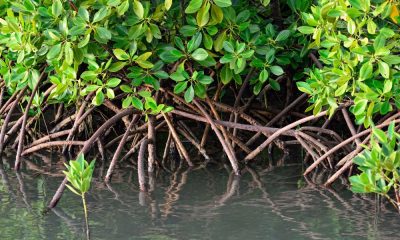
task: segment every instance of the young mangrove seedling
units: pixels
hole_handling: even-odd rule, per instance
[[[80,196],[81,196],[84,210],[86,227],[88,232],[88,215],[85,197],[85,193],[89,190],[95,163],[95,159],[89,164],[85,159],[83,154],[80,154],[76,160],[69,161],[69,164],[65,164],[67,171],[63,171],[68,181],[72,185],[66,185],[72,192]]]

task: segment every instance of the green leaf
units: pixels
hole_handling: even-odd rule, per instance
[[[395,65],[400,64],[400,56],[393,55],[389,55],[387,56],[383,56],[381,59],[385,62],[390,65]]]
[[[79,7],[78,11],[78,15],[85,21],[88,22],[89,20],[89,13],[86,8],[83,7]]]
[[[91,92],[95,91],[101,87],[97,85],[89,85],[83,90],[87,92]]]
[[[88,81],[95,80],[93,79],[97,78],[97,76],[98,74],[92,71],[86,71],[82,73],[80,77],[85,80]]]
[[[175,81],[179,82],[185,80],[186,78],[182,72],[177,72],[179,71],[172,73],[170,76],[170,78],[174,80]]]
[[[130,87],[127,85],[121,85],[120,88],[123,92],[128,93],[132,93],[133,92],[131,88],[132,87]]]
[[[82,48],[84,47],[89,43],[90,39],[90,34],[87,35],[79,42],[77,46],[79,47],[77,48]]]
[[[359,79],[361,81],[365,80],[371,77],[372,76],[373,68],[372,64],[369,60],[368,62],[364,63],[361,68],[360,70],[360,74]]]
[[[231,6],[232,4],[231,0],[214,0],[215,4],[220,7],[222,7],[222,8]]]
[[[64,50],[65,60],[68,65],[71,65],[73,63],[74,59],[74,55],[73,51],[71,47],[71,43],[69,42],[67,42],[64,47]]]
[[[275,40],[275,41],[279,42],[280,41],[285,41],[289,37],[291,32],[289,31],[291,30],[282,30],[277,36]]]
[[[224,17],[222,9],[216,5],[212,4],[211,7],[211,19],[209,23],[209,25],[213,25],[221,23],[223,21],[223,17]]]
[[[203,33],[199,32],[197,33],[196,33],[188,43],[187,47],[189,52],[191,53],[192,52],[199,47],[202,41],[202,34]]]
[[[98,22],[102,20],[107,16],[108,12],[108,11],[107,7],[103,7],[97,11],[94,16],[93,19],[92,23],[94,23]]]
[[[270,69],[271,73],[272,73],[277,76],[282,76],[280,75],[284,74],[284,69],[283,71],[282,67],[278,66],[271,66]]]
[[[224,40],[223,45],[224,50],[230,53],[234,53],[235,51],[233,44],[229,41],[225,41]]]
[[[54,17],[58,18],[61,14],[63,9],[62,2],[59,0],[54,0],[52,6],[52,13]]]
[[[207,95],[206,94],[206,87],[202,84],[198,84],[200,83],[196,84],[195,83],[194,91],[196,96],[197,96],[204,99]]]
[[[184,56],[184,54],[180,51],[174,48],[168,48],[160,54],[160,57],[164,62],[169,63],[175,62]]]
[[[205,33],[204,34],[204,38],[203,42],[205,47],[207,50],[211,50],[213,46],[213,40],[211,36]]]
[[[304,34],[314,34],[314,33],[316,29],[313,27],[306,26],[302,26],[298,28],[297,28],[299,32],[303,33]]]
[[[107,43],[111,38],[111,32],[107,29],[103,27],[98,27],[97,26],[96,31],[94,36],[97,41],[101,43]]]
[[[194,96],[194,89],[192,85],[190,85],[190,86],[186,91],[184,95],[184,97],[185,101],[189,103],[193,100]]]
[[[107,97],[110,99],[114,99],[115,98],[115,94],[113,90],[111,88],[107,88],[106,91]]]
[[[231,54],[227,54],[225,55],[220,59],[220,63],[224,64],[232,62],[234,60],[234,56]]]
[[[181,92],[185,91],[185,90],[187,87],[187,83],[186,81],[184,82],[180,82],[177,84],[176,85],[174,88],[174,93],[177,94],[181,93]]]
[[[378,61],[378,65],[380,74],[385,78],[389,78],[390,76],[390,68],[388,64],[382,61]]]
[[[232,80],[233,76],[232,70],[227,66],[229,65],[224,65],[220,72],[220,78],[222,83],[226,85],[227,84]]]
[[[193,52],[191,56],[193,56],[191,57],[197,61],[201,61],[205,60],[208,56],[208,55],[207,51],[202,48],[199,48],[197,49]]]
[[[48,60],[49,59],[52,59],[58,57],[61,51],[61,43],[58,44],[51,47],[47,55]]]
[[[280,91],[280,85],[277,81],[273,79],[269,79],[269,83],[270,83],[272,89],[276,91]]]
[[[99,106],[104,102],[105,97],[103,91],[102,93],[102,89],[100,89],[96,91],[96,95],[94,99],[94,105]]]
[[[81,194],[77,192],[74,188],[67,184],[66,185],[67,187],[70,191],[79,196],[81,196]]]
[[[143,19],[144,15],[144,10],[143,6],[140,1],[136,0],[134,0],[133,3],[133,9],[135,14],[141,19]]]
[[[368,100],[367,99],[363,99],[359,101],[358,101],[354,107],[353,112],[353,114],[357,116],[358,115],[364,114],[368,103]]]
[[[269,77],[269,72],[265,69],[263,69],[260,73],[259,78],[260,82],[264,83]]]
[[[210,17],[209,8],[210,10],[210,5],[209,3],[205,3],[207,4],[203,5],[197,13],[196,17],[197,25],[200,27],[204,27],[209,21]]]
[[[124,15],[129,8],[129,0],[126,0],[122,2],[117,8],[117,12],[119,16],[120,16]],[[171,1],[173,0],[168,0]]]
[[[160,79],[168,79],[170,77],[167,72],[160,70],[161,71],[154,72],[154,76]]]
[[[132,97],[132,105],[136,108],[140,110],[144,110],[142,101],[136,97]]]
[[[116,62],[112,63],[108,69],[111,72],[117,72],[124,68],[127,63],[128,62]]]
[[[335,95],[336,97],[341,96],[346,92],[348,86],[348,82],[347,82],[341,86],[337,89],[336,88]]]
[[[135,60],[136,63],[141,67],[145,69],[148,69],[153,67],[154,66],[153,63],[152,63],[148,61],[142,60]]]
[[[171,7],[173,2],[171,1],[173,0],[165,0],[164,5],[165,9],[168,11]]]
[[[127,108],[131,105],[132,101],[132,97],[130,96],[126,97],[122,102],[122,108]]]
[[[374,128],[373,131],[374,136],[382,143],[387,143],[387,137],[385,132],[380,129],[376,128]]]
[[[207,85],[211,84],[213,81],[213,80],[210,76],[204,75],[200,77],[199,77],[198,81],[202,84]]]
[[[107,87],[114,88],[118,86],[120,84],[121,80],[118,78],[111,78],[107,81],[106,85]]]
[[[113,49],[113,52],[115,56],[118,60],[127,60],[129,59],[129,55],[123,50],[118,48],[117,49]]]
[[[383,90],[384,95],[386,93],[388,93],[392,90],[393,84],[392,80],[388,79],[386,81],[385,79]]]
[[[296,83],[299,90],[310,95],[313,94],[313,90],[307,82],[298,82]]]
[[[188,7],[185,9],[185,13],[189,14],[197,12],[200,8],[202,6],[203,0],[190,0]]]
[[[355,34],[356,28],[357,30],[356,25],[356,24],[350,17],[347,21],[347,28],[348,32],[352,35]]]

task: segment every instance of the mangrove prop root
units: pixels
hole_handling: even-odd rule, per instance
[[[59,141],[46,142],[44,143],[38,144],[27,149],[22,152],[21,156],[24,156],[28,154],[32,153],[41,149],[53,147],[68,145],[84,145],[85,142],[83,141],[65,141],[61,140]]]
[[[178,125],[177,129],[181,135],[183,135],[189,142],[198,149],[198,150],[203,156],[207,161],[211,159],[210,158],[207,154],[205,150],[205,149],[202,148],[196,139],[195,139],[186,131],[180,127]]]
[[[235,128],[247,131],[258,132],[263,132],[270,135],[278,131],[280,129],[278,128],[266,127],[262,126],[243,124],[230,122],[226,121],[218,120],[213,120],[213,122],[217,125],[225,126],[226,127]],[[178,110],[174,109],[176,110],[171,111],[171,113],[191,119],[196,121],[208,123],[208,122],[207,118],[198,115],[183,111]],[[292,130],[288,130],[290,131],[284,131],[281,135],[288,136],[294,136],[294,131]]]
[[[307,94],[303,94],[300,96],[290,104],[272,119],[265,125],[265,127],[269,127],[276,123],[277,122],[291,110],[301,102],[307,97]],[[247,147],[248,146],[252,144],[260,137],[261,133],[262,132],[260,132],[256,134],[246,142]]]
[[[109,128],[123,117],[136,112],[133,108],[127,108],[106,121],[89,139],[85,141],[83,147],[79,153],[84,154],[88,152],[93,144],[97,139],[100,136]],[[51,208],[55,207],[57,203],[61,197],[64,190],[65,189],[66,179],[64,179],[64,180],[60,185],[49,206]]]
[[[329,156],[338,150],[343,147],[347,144],[355,140],[356,139],[364,136],[371,133],[372,131],[372,129],[367,129],[345,140],[328,151],[318,159],[311,165],[309,166],[303,174],[303,175],[307,175],[308,174],[314,169],[324,160]],[[385,121],[385,122],[381,124],[376,126],[376,128],[382,128],[387,126],[391,123],[389,121]],[[396,119],[395,121],[394,119],[394,123],[399,123],[400,121],[400,119]]]
[[[71,128],[66,140],[68,141],[71,140],[75,132],[78,128],[78,127],[83,120],[84,119],[83,114],[88,102],[93,97],[94,93],[91,93],[85,98],[80,107],[77,114],[72,128]],[[62,152],[64,155],[66,152],[66,147],[67,146],[63,147]],[[87,114],[91,112],[89,111],[85,112],[87,113]]]
[[[46,142],[51,141],[53,139],[54,139],[67,135],[70,131],[70,129],[66,130],[65,130],[58,132],[49,134],[41,138],[34,141],[27,146],[26,147],[26,148],[30,148],[36,145]],[[66,141],[68,141],[67,139]]]
[[[87,140],[86,140],[84,145],[80,152],[84,154],[88,152],[95,141],[99,137],[109,128],[113,125],[123,117],[131,114],[135,112],[136,111],[132,108],[128,108],[124,110],[123,110],[106,121],[102,126],[98,128],[94,134]]]
[[[20,91],[15,91],[11,96],[5,103],[1,108],[0,110],[0,114],[4,114],[5,110],[13,103],[15,99],[20,93]]]
[[[314,116],[310,116],[299,120],[284,127],[280,129],[273,134],[264,142],[249,154],[245,157],[245,161],[248,161],[253,159],[259,154],[272,142],[283,133],[301,124],[318,118],[326,115],[327,111],[324,111]]]
[[[179,136],[176,131],[169,117],[166,113],[162,112],[162,114],[166,122],[174,140],[178,148],[181,152],[184,158],[190,167],[193,167],[194,165],[192,162],[186,149],[179,138]]]
[[[154,122],[155,119],[153,115],[149,115],[148,118],[148,172],[153,172],[154,170],[154,166],[156,159],[156,133],[155,129]]]
[[[163,155],[162,162],[163,167],[168,156],[170,150],[171,144],[172,135],[170,131],[169,131],[167,139],[164,150]]]
[[[130,132],[132,129],[134,125],[139,119],[140,115],[135,115],[132,120],[128,126],[128,128],[124,134],[118,146],[112,159],[109,167],[107,171],[107,173],[105,177],[105,182],[109,182],[114,168],[116,163],[125,144],[128,136],[129,136]]]
[[[20,99],[21,99],[27,87],[26,87],[20,91],[17,96],[14,102],[13,102],[9,111],[7,114],[0,132],[0,155],[1,155],[4,149],[4,141],[6,130],[12,114],[16,108]]]
[[[100,156],[101,156],[102,161],[106,160],[106,152],[103,144],[101,139],[97,139],[97,141],[96,141]]]
[[[139,149],[141,142],[147,139],[148,135],[146,134],[140,139],[138,138],[132,142],[132,145],[130,149],[120,161],[122,162],[124,161],[133,154],[134,154],[138,147]],[[163,127],[166,123],[167,122],[163,121],[157,125],[155,129],[156,130],[157,130]]]
[[[138,179],[139,183],[140,191],[145,192],[146,192],[146,182],[145,178],[144,161],[145,161],[144,158],[145,153],[147,144],[147,139],[141,142],[138,157]]]
[[[61,198],[62,195],[68,181],[66,177],[65,177],[62,182],[59,186],[57,190],[49,204],[48,207],[49,208],[51,209],[55,207]]]
[[[117,114],[121,112],[122,110],[120,109],[116,106],[109,100],[107,100],[102,104]],[[130,122],[127,116],[124,116],[122,119],[127,129],[130,124]]]
[[[21,125],[23,120],[23,116],[21,116],[17,121],[7,133],[5,137],[4,138],[3,144],[3,148],[6,147],[9,141],[12,137],[17,132]]]
[[[228,157],[231,163],[232,168],[236,175],[240,175],[240,172],[237,160],[235,155],[234,155],[224,139],[222,135],[215,124],[210,116],[200,104],[200,103],[197,102],[197,100],[193,100],[193,102],[199,109],[206,118],[208,122],[211,126],[212,130],[214,131],[222,145],[224,150]]]
[[[40,77],[31,93],[31,95],[26,106],[25,111],[23,116],[23,120],[19,136],[18,149],[17,147],[16,159],[14,167],[15,170],[19,170],[21,163],[21,154],[23,150],[24,144],[25,128],[28,118],[28,114],[34,98],[37,91],[39,87],[40,83],[44,77],[46,73],[43,70]]]
[[[357,133],[353,124],[351,120],[347,110],[346,108],[342,108],[342,110],[341,108],[342,114],[348,127],[350,131],[353,136]],[[359,138],[356,138],[355,141],[358,146],[361,142]]]
[[[0,110],[2,108],[3,100],[4,93],[5,87],[3,86],[1,86],[0,93]]]
[[[230,143],[229,138],[227,135],[228,130],[221,126],[219,126],[219,128],[221,131],[224,138],[222,140],[226,142],[225,143],[228,148],[230,152],[230,156],[234,158],[231,159],[235,159],[236,158],[235,153],[233,149],[233,147]],[[218,121],[219,120],[220,120],[219,114],[218,113],[212,104],[209,100],[208,98],[207,101],[207,102],[210,108],[212,113]],[[219,139],[220,140],[221,142],[221,139]],[[211,120],[211,117],[210,118]],[[229,158],[229,155],[228,156]]]
[[[245,80],[242,85],[235,99],[235,101],[233,107],[233,108],[237,108],[239,105],[245,90],[246,89],[253,74],[255,69],[253,68],[251,68],[245,79]],[[235,116],[237,120],[237,114],[231,113],[230,118],[229,116],[229,121],[232,122]],[[235,122],[236,124],[236,121]]]

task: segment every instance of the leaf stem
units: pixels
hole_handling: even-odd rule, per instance
[[[88,240],[89,238],[89,230],[88,217],[88,213],[86,203],[85,193],[82,193],[81,196],[84,210],[85,220],[86,234]]]

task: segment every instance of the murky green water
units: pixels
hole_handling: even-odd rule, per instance
[[[147,195],[139,192],[135,170],[131,167],[119,169],[109,187],[97,179],[88,196],[91,239],[292,239],[396,239],[400,225],[400,217],[389,205],[378,211],[374,198],[368,200],[344,190],[337,192],[325,189],[319,189],[306,184],[301,175],[302,169],[300,165],[282,166],[256,170],[246,169],[240,179],[234,177],[224,168],[214,167],[189,171],[182,169],[173,173],[161,173],[154,177],[152,187],[153,191]],[[23,171],[18,174],[11,170],[7,159],[3,159],[0,175],[0,239],[84,239],[84,221],[80,198],[69,192],[66,193],[56,209],[43,215],[45,207],[61,180],[57,166],[49,164],[49,159],[39,159],[28,162]]]

